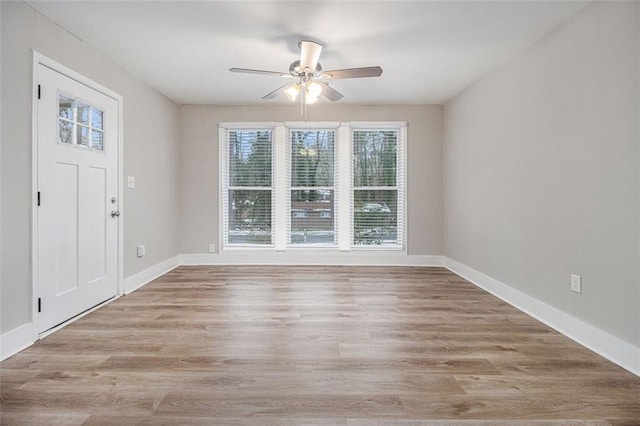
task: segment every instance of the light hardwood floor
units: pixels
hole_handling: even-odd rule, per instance
[[[543,425],[640,424],[640,379],[442,268],[382,267],[238,267],[181,267],[55,333],[0,364],[2,424],[168,425],[217,424],[291,425],[295,424],[358,425],[386,424],[412,426],[424,424]]]

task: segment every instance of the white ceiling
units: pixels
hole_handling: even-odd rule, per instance
[[[332,85],[346,96],[340,103],[374,104],[439,104],[454,96],[483,75],[532,43],[559,24],[569,19],[590,2],[586,1],[366,1],[314,1],[164,1],[84,2],[28,1],[37,10],[105,54],[179,104],[242,104],[265,103],[259,98],[285,82],[275,77],[229,73],[231,67],[286,71],[290,63],[299,58],[298,40],[311,39],[325,44],[320,60],[324,70],[379,65],[385,70],[380,78],[334,81]],[[284,96],[270,103],[288,102]]]

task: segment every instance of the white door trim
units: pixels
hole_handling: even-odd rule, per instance
[[[32,323],[37,325],[37,297],[39,290],[37,277],[38,259],[38,233],[37,220],[38,211],[37,207],[38,159],[38,84],[39,77],[37,72],[40,64],[91,88],[115,100],[118,105],[118,153],[117,189],[119,204],[119,210],[124,214],[125,209],[123,197],[123,122],[123,97],[114,91],[34,50],[32,74],[33,83],[32,92],[32,186],[31,229],[32,302]],[[123,253],[124,229],[123,220],[118,220],[117,287],[117,298],[123,294]],[[39,339],[37,327],[33,327],[34,331],[34,342]]]

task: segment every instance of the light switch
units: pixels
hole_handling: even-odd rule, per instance
[[[135,177],[133,176],[128,176],[127,179],[127,187],[130,188],[135,188]]]

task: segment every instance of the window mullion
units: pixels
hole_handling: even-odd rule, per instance
[[[289,206],[287,194],[288,190],[288,169],[289,167],[287,159],[288,143],[287,138],[286,129],[282,123],[278,123],[275,128],[274,135],[274,161],[272,170],[274,171],[273,179],[274,201],[274,239],[276,251],[285,251],[287,244],[288,212]]]
[[[352,201],[351,200],[352,192],[351,188],[352,184],[351,165],[351,135],[349,123],[342,123],[338,130],[337,139],[337,155],[338,157],[336,191],[337,227],[338,247],[339,251],[349,251],[351,244]]]

